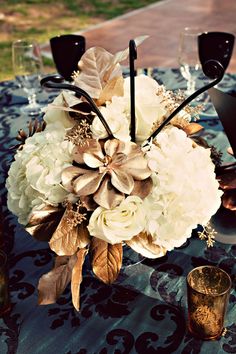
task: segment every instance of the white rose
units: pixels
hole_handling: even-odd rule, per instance
[[[145,226],[145,222],[143,204],[142,200],[136,196],[129,196],[124,200],[123,200],[119,206],[115,208],[109,210],[101,207],[98,207],[92,214],[89,221],[88,229],[91,235],[106,241],[112,244],[121,243],[122,241],[129,240],[134,236],[138,234],[143,230]]]
[[[153,125],[156,122],[162,122],[163,118],[166,113],[165,104],[162,96],[157,95],[160,85],[153,79],[147,76],[143,75],[135,76],[135,103],[136,125],[136,142],[142,142],[149,137],[152,131]],[[128,98],[128,105],[127,110],[130,111],[130,79],[126,78],[124,81],[124,97]]]
[[[124,141],[130,141],[129,128],[129,121],[126,114],[125,110],[127,105],[125,100],[122,96],[122,98],[114,96],[111,103],[107,103],[107,107],[101,107],[99,108],[106,121],[110,128],[115,138]],[[94,138],[100,139],[107,138],[108,134],[99,118],[96,116],[93,121],[91,126],[91,130]]]
[[[151,194],[143,200],[147,217],[146,222],[146,231],[150,233],[154,239],[154,243],[164,247],[168,250],[181,246],[191,234],[191,231],[199,224],[205,225],[220,207],[222,192],[218,189],[219,185],[215,178],[214,167],[210,157],[210,150],[199,146],[193,147],[192,142],[183,131],[173,127],[169,127],[159,134],[156,139],[159,147],[153,144],[150,150],[146,155],[149,166],[155,172],[153,175],[153,182],[154,186]]]
[[[19,222],[23,224],[27,223],[29,215],[33,209],[41,208],[46,203],[56,206],[64,200],[67,193],[61,185],[61,171],[72,164],[72,153],[73,145],[70,141],[65,141],[63,131],[59,123],[55,124],[51,124],[45,131],[35,134],[27,139],[22,150],[18,150],[15,156],[15,160],[11,165],[6,183],[8,191],[8,208],[19,218]]]

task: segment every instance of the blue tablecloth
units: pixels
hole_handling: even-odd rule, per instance
[[[18,130],[25,127],[28,119],[19,113],[20,106],[27,101],[22,92],[13,81],[0,83],[0,192],[3,204],[5,250],[8,254],[10,272],[9,279],[12,306],[11,311],[0,320],[0,354],[29,354],[33,353],[55,354],[109,354],[116,353],[167,354],[171,353],[198,354],[236,353],[236,293],[235,289],[236,253],[236,245],[216,242],[213,248],[207,248],[204,242],[199,240],[194,233],[185,246],[168,253],[164,257],[154,260],[145,259],[141,263],[123,267],[117,281],[112,285],[105,285],[93,276],[89,264],[87,264],[81,288],[81,310],[77,313],[72,306],[70,288],[65,291],[55,305],[37,306],[37,285],[39,277],[51,269],[53,262],[53,254],[46,243],[36,241],[17,223],[16,218],[6,209],[6,198],[5,181],[13,153],[10,147],[16,143],[14,138]],[[194,338],[186,330],[187,309],[186,296],[186,276],[190,270],[197,266],[206,264],[218,265],[232,276],[233,284],[225,324],[227,331],[224,337],[215,341],[202,341]],[[206,127],[205,134],[209,141],[223,151],[226,160],[225,148],[229,145],[227,139],[222,131],[222,127],[215,113],[209,112],[201,118]],[[170,89],[184,88],[186,84],[177,69],[153,69],[151,73],[155,79],[163,83]],[[233,90],[236,86],[236,76],[227,74],[220,86],[225,90]],[[40,92],[39,97],[40,101],[45,103],[52,99],[56,92]]]

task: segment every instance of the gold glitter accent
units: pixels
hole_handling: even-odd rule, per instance
[[[203,231],[199,232],[198,233],[199,238],[200,240],[204,240],[206,241],[207,247],[213,247],[213,245],[215,241],[215,236],[217,233],[210,225],[208,222],[204,227],[203,225]]]
[[[212,334],[213,334],[217,333],[219,329],[219,325],[221,322],[221,316],[215,312],[210,308],[206,305],[200,305],[191,315],[192,319],[200,330],[204,332],[207,330],[207,333]]]
[[[82,119],[81,121],[74,125],[66,135],[66,140],[72,141],[71,142],[75,145],[84,146],[86,143],[87,139],[91,139],[92,137],[92,133],[90,129],[90,125],[88,123],[85,119]]]

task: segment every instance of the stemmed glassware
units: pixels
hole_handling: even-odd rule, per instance
[[[180,67],[180,71],[182,75],[187,81],[187,89],[185,92],[187,96],[191,95],[196,89],[196,79],[201,71],[201,64],[199,59],[198,48],[198,37],[201,33],[200,29],[190,28],[186,27],[180,34],[179,46],[178,53],[178,60]]]
[[[18,40],[12,43],[12,57],[13,71],[17,82],[22,89],[27,93],[29,104],[21,107],[21,112],[28,115],[32,116],[37,115],[41,112],[41,105],[36,102],[36,94],[39,89],[40,85],[40,77],[41,79],[43,65],[42,64],[42,59],[39,45],[34,41]]]
[[[59,35],[50,39],[50,45],[54,62],[56,66],[58,72],[64,79],[68,81],[72,81],[71,76],[73,72],[78,70],[78,62],[84,53],[86,45],[85,37],[80,35],[72,34],[65,34],[63,35]]]

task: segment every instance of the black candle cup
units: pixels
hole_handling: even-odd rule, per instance
[[[80,35],[72,34],[67,34],[65,35],[61,35],[51,38],[50,41],[51,50],[54,62],[56,66],[57,71],[62,77],[68,81],[72,81],[71,76],[73,72],[78,70],[78,63],[85,51],[86,44],[85,37]]]
[[[232,55],[234,44],[234,35],[230,33],[224,32],[206,32],[199,35],[198,39],[198,43],[199,57],[202,65],[207,62],[211,60],[216,60],[221,63],[225,71],[229,64]],[[204,73],[208,76],[211,77],[207,72]]]

